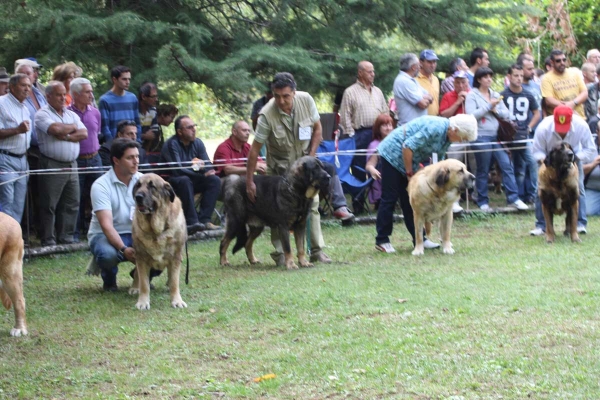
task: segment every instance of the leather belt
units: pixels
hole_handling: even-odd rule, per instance
[[[78,157],[78,159],[84,159],[86,160],[94,158],[98,153],[97,150],[96,152],[87,154],[80,154]]]
[[[25,156],[25,154],[18,154],[12,153],[6,150],[2,149],[0,149],[0,154],[4,154],[15,158],[21,158]]]

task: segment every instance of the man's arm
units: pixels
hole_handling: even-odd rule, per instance
[[[264,143],[260,143],[255,139],[252,144],[248,158],[246,170],[246,189],[249,200],[254,203],[256,200],[256,188],[253,177],[256,166],[259,153]]]
[[[594,144],[592,135],[587,124],[582,120],[581,126],[584,131],[581,141],[581,152],[577,156],[584,164],[592,161],[598,154],[597,148]]]
[[[322,126],[320,120],[319,120],[313,124],[313,130],[310,145],[309,155],[314,157],[316,154],[318,148],[321,143],[323,138],[322,135]]]
[[[352,126],[352,113],[355,108],[354,102],[350,98],[349,92],[346,90],[343,95],[339,112],[340,116],[340,125],[344,133],[353,136],[355,132]]]
[[[22,122],[16,127],[10,128],[0,129],[0,139],[2,139],[29,132],[30,128],[30,121],[27,120]]]
[[[414,173],[413,168],[413,152],[410,148],[406,147],[403,147],[402,151],[403,159],[404,164],[407,178],[410,179]]]
[[[448,96],[444,95],[440,107],[440,116],[447,118],[449,118],[455,115],[459,107],[464,103],[466,96],[467,92],[463,92],[458,93],[457,100],[453,104],[449,104]]]
[[[112,140],[115,136],[110,128],[110,111],[109,106],[107,101],[101,98],[99,104],[99,109],[101,117],[101,132],[103,141],[108,141]]]
[[[111,210],[100,210],[95,212],[96,216],[104,234],[107,238],[108,242],[116,249],[118,250],[126,246],[125,245],[120,236],[115,229],[113,223],[113,218]],[[135,264],[135,250],[131,247],[127,247],[124,253],[126,259],[131,262]]]

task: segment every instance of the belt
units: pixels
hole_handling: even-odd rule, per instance
[[[2,149],[0,149],[0,154],[4,154],[15,158],[21,158],[25,156],[25,154],[18,154],[12,153],[6,150]]]
[[[95,157],[98,153],[97,150],[96,152],[87,154],[80,154],[78,157],[78,159],[91,159]]]

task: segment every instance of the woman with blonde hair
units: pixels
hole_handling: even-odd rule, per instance
[[[59,81],[63,83],[66,89],[66,102],[65,106],[70,106],[72,103],[72,98],[70,92],[70,84],[72,80],[81,76],[82,74],[82,69],[73,62],[67,62],[54,67],[53,73],[52,80]]]

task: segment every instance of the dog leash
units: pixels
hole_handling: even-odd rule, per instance
[[[186,261],[186,269],[185,282],[187,286],[189,282],[189,263],[188,244],[187,239],[185,243]]]

